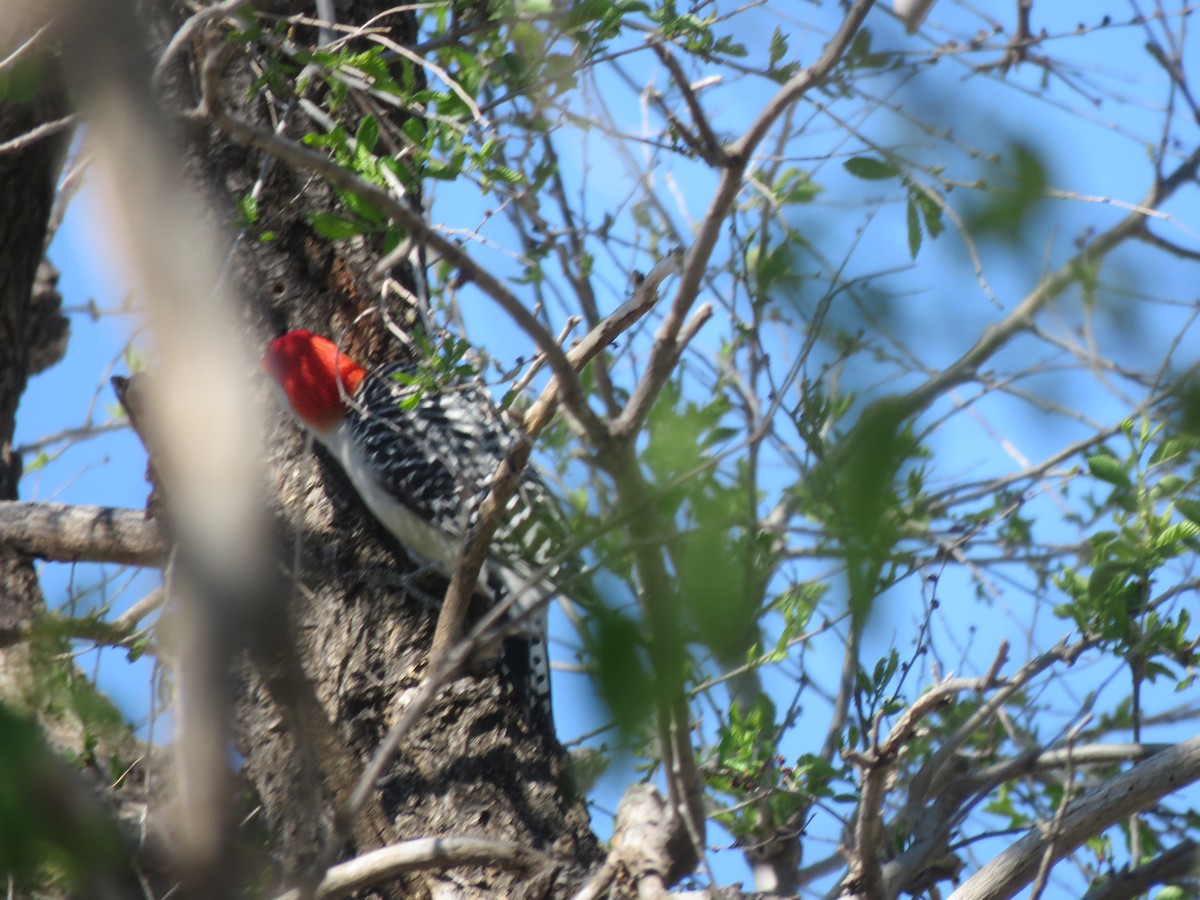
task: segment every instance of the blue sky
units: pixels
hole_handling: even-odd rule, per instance
[[[1040,71],[1028,64],[1001,81],[970,70],[985,54],[949,54],[907,82],[878,78],[879,104],[855,123],[861,136],[841,143],[832,124],[805,105],[800,113],[813,121],[794,149],[825,191],[788,223],[836,260],[863,230],[847,263],[846,276],[883,272],[890,305],[877,311],[931,371],[957,358],[987,325],[1013,307],[1044,271],[1062,263],[1088,228],[1104,229],[1126,212],[1097,200],[1059,199],[1028,226],[1021,243],[980,245],[995,303],[979,289],[964,244],[952,230],[924,246],[914,266],[905,239],[903,195],[896,182],[864,182],[848,176],[840,164],[847,155],[872,152],[862,138],[900,147],[909,160],[940,165],[965,182],[978,174],[969,149],[1006,153],[1011,139],[1024,139],[1043,157],[1052,187],[1072,194],[1137,203],[1150,177],[1147,147],[1158,143],[1165,75],[1144,51],[1141,26],[1090,28],[1084,36],[1070,36],[1080,21],[1094,27],[1106,11],[1127,22],[1129,6],[1081,2],[1036,5],[1037,24],[1053,35],[1045,50],[1077,63],[1069,82],[1052,79],[1041,97]],[[114,401],[106,376],[127,371],[121,356],[140,319],[132,314],[88,315],[89,302],[105,312],[121,308],[127,289],[105,224],[113,219],[91,186],[76,199],[51,250],[72,317],[73,339],[65,362],[32,380],[18,416],[17,444],[29,445],[86,421],[105,424]],[[1020,397],[994,395],[974,405],[977,413],[954,416],[930,438],[940,479],[978,478],[1019,468],[1019,457],[1038,460],[1087,434],[1088,426],[1066,414],[1036,410]],[[1067,625],[1032,607],[1020,585],[999,584],[990,602],[979,603],[967,574],[950,569],[938,586],[942,607],[933,625],[944,644],[963,646],[962,675],[986,665],[1000,636],[1011,639],[1018,663],[1030,645],[1044,646],[1066,633]],[[47,451],[61,454],[27,474],[21,486],[24,499],[137,507],[145,500],[144,455],[130,432],[116,431],[76,443],[49,445]],[[1190,310],[1125,301],[1114,291],[1101,296],[1096,317],[1086,318],[1076,293],[1065,295],[1042,318],[1048,330],[1095,341],[1100,353],[1133,365],[1159,359]],[[112,567],[45,565],[42,580],[51,606],[71,599],[84,608],[108,602],[117,614],[155,586],[153,573],[132,579]],[[574,145],[562,131],[564,174],[582,192],[595,219],[625,198],[627,173],[599,135],[581,135]],[[1196,269],[1133,245],[1111,259],[1104,276],[1157,297],[1195,298]],[[1106,425],[1124,414],[1128,385],[1102,391],[1093,373],[1077,370],[1030,379],[1025,386]],[[149,661],[128,665],[121,652],[81,658],[135,723],[145,723],[150,704]],[[503,248],[516,245],[510,228],[464,185],[435,187],[433,218],[469,230],[484,222],[483,234]],[[902,657],[927,584],[913,578],[884,598],[868,635],[867,658],[898,640]],[[488,300],[466,288],[460,299],[471,335],[503,360],[530,355],[529,341],[495,313]],[[719,134],[735,135],[768,97],[768,85],[732,78],[706,96]],[[704,212],[713,179],[698,167],[664,156],[653,170],[660,185],[672,180],[688,205],[672,219],[683,234]],[[555,680],[557,722],[564,739],[603,722],[603,711],[582,698],[581,678],[559,675]],[[1194,249],[1200,247],[1200,206],[1194,189],[1167,206],[1173,220],[1155,223],[1155,231]],[[806,62],[816,55],[836,12],[800,5],[791,36],[791,52]],[[943,0],[933,11],[926,34],[967,40],[985,21],[967,6]],[[1047,699],[1061,709],[1098,684],[1114,692],[1113,665],[1101,658]],[[637,132],[644,116],[635,94],[610,74],[596,82],[621,125]],[[869,393],[906,387],[916,380],[882,364],[844,372],[845,381]],[[933,45],[922,35],[908,37],[878,10],[870,19],[876,47],[926,53]],[[1062,523],[1062,500],[1046,494],[1029,504],[1043,537],[1074,537]],[[1018,369],[1047,356],[1044,344],[1021,338],[996,357],[996,368]],[[761,53],[777,21],[763,8],[743,18],[738,37]],[[614,307],[627,287],[627,274],[603,259],[597,276],[610,287],[604,308]],[[839,665],[839,644],[832,640],[812,646],[808,660],[817,672]],[[913,128],[906,116],[954,125],[954,148]],[[611,809],[632,775],[620,767],[601,784],[600,801]],[[720,880],[743,878],[739,853],[712,856]],[[519,269],[506,254],[475,246],[480,260],[511,277]],[[629,66],[664,89],[668,76],[643,54]],[[787,736],[783,751],[790,755],[814,749],[812,730]],[[779,696],[789,696],[795,684],[777,670],[766,677]],[[702,353],[715,347],[723,332],[716,321],[698,342]],[[1198,140],[1196,128],[1182,125],[1174,132],[1186,150]],[[969,207],[972,197],[965,188],[947,196],[957,208]],[[853,325],[862,310],[838,309],[837,319]],[[644,256],[630,252],[628,267],[648,268]],[[1185,340],[1179,365],[1196,362]],[[784,353],[790,336],[784,332],[773,336]],[[1015,3],[995,12],[1006,24]],[[950,410],[943,401],[929,415]]]

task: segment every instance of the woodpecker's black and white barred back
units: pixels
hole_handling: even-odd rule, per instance
[[[306,332],[291,332],[270,344],[263,365],[279,383],[294,413],[340,463],[371,512],[414,556],[448,576],[456,565],[462,540],[515,436],[487,391],[475,382],[432,385],[413,363],[393,363],[369,373],[343,355],[328,340]],[[527,471],[498,525],[480,581],[480,591],[494,605],[516,594],[510,617],[515,622],[512,635],[504,639],[501,666],[536,725],[553,733],[545,604],[554,591],[555,557],[565,543],[566,530],[556,501],[535,472]]]
[[[433,388],[413,364],[397,363],[369,373],[351,402],[346,421],[356,463],[376,479],[384,497],[394,498],[404,510],[417,513],[422,522],[432,523],[449,542],[437,544],[449,554],[443,559],[420,553],[448,574],[456,563],[463,536],[473,523],[497,469],[511,447],[514,437],[488,392],[477,384],[463,383]],[[515,637],[506,639],[502,663],[515,687],[535,715],[549,717],[549,670],[545,600],[554,588],[548,581],[549,569],[564,538],[550,527],[556,503],[535,473],[528,470],[508,503],[494,536],[482,577],[493,604],[517,594],[510,617],[521,620]],[[380,509],[375,514],[390,528],[408,516],[395,509]],[[416,551],[423,541],[416,535]]]

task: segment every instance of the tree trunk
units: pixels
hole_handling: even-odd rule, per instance
[[[422,678],[444,583],[430,577],[411,578],[415,568],[397,544],[376,525],[336,465],[306,447],[296,426],[264,397],[271,419],[269,467],[275,491],[281,566],[287,567],[292,586],[287,621],[269,621],[254,644],[264,649],[244,671],[236,704],[236,738],[245,773],[262,803],[273,858],[287,874],[303,873],[317,856],[349,791]],[[367,812],[352,829],[343,857],[411,837],[461,835],[505,840],[550,854],[557,862],[536,873],[478,869],[422,872],[387,891],[394,896],[512,896],[570,887],[600,854],[582,801],[567,785],[562,748],[527,725],[520,705],[491,666],[452,683],[392,761]],[[336,208],[333,193],[308,175],[231,143],[209,128],[184,129],[183,166],[212,205],[201,213],[231,233],[239,219],[236,206],[265,172],[256,222],[236,240],[231,269],[246,303],[245,322],[263,345],[285,329],[304,328],[340,337],[345,350],[368,363],[379,363],[398,352],[384,325],[378,278],[371,273],[382,249],[364,238],[333,244],[312,231],[307,215]],[[236,50],[222,77],[222,97],[231,115],[266,128],[276,127],[247,55]],[[198,103],[199,70],[210,45],[196,39],[200,55],[182,54],[168,73],[170,103],[177,113]],[[153,5],[153,56],[157,58],[182,21],[163,5]],[[416,26],[412,13],[392,13],[373,22],[403,46],[412,44]],[[338,3],[339,22],[363,23],[389,7],[388,3]],[[295,141],[317,128],[293,108],[282,133]],[[418,295],[411,270],[403,265],[388,274]],[[291,36],[301,43],[316,41],[316,29],[296,27]],[[413,310],[394,304],[387,310],[394,322],[408,320]],[[285,115],[283,100],[272,112]]]

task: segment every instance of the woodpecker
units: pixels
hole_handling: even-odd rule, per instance
[[[340,464],[367,508],[409,553],[447,578],[453,573],[462,539],[514,437],[485,388],[470,382],[431,386],[414,362],[390,363],[370,372],[343,353],[330,339],[299,329],[270,342],[263,359],[263,368],[276,381],[292,413]],[[555,527],[561,514],[540,478],[527,470],[498,527],[480,581],[479,590],[492,605],[517,592],[511,618],[521,617],[513,635],[505,638],[500,665],[536,726],[552,733],[545,600],[553,590],[551,565],[563,534]]]

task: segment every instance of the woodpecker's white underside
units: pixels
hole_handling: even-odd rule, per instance
[[[452,535],[417,514],[396,500],[378,484],[374,469],[364,457],[357,442],[351,439],[345,429],[335,428],[325,433],[313,432],[341,465],[354,484],[359,487],[360,496],[373,514],[403,545],[423,562],[434,565],[446,578],[453,574],[462,537]],[[371,485],[375,490],[363,490],[362,485]]]

